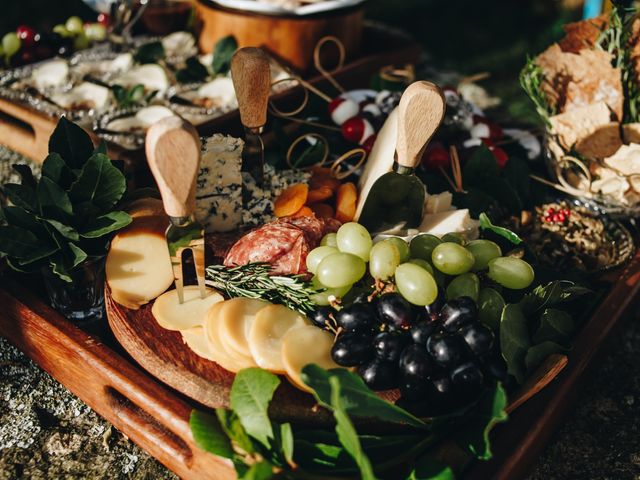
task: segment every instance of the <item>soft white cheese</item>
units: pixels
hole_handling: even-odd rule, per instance
[[[452,193],[447,191],[438,194],[428,195],[426,199],[425,210],[425,214],[442,213],[451,210],[452,206]]]
[[[468,209],[460,209],[425,215],[419,229],[420,233],[428,233],[440,237],[448,233],[457,232],[466,234],[468,238],[477,237],[477,222],[471,219]]]

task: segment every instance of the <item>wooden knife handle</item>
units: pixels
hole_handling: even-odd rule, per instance
[[[431,82],[419,81],[413,83],[406,89],[401,98],[398,111],[399,115],[398,120],[397,161],[400,165],[414,169],[418,164],[428,143],[444,118],[445,108],[445,98],[440,88]]]
[[[192,214],[195,208],[196,181],[199,170],[201,146],[199,137],[193,125],[176,116],[171,116],[163,119],[153,125],[146,134],[145,149],[148,162],[161,194],[166,213],[172,217],[186,217]]]
[[[268,102],[271,86],[271,81],[269,59],[262,49],[252,47],[239,49],[234,55],[231,62],[231,74],[237,98],[241,121],[244,126],[253,129],[263,127],[266,123]]]

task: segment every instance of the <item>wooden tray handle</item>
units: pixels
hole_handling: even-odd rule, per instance
[[[7,147],[40,163],[44,160],[48,152],[48,139],[55,127],[55,121],[12,103],[4,99],[0,99],[0,144],[6,145]]]

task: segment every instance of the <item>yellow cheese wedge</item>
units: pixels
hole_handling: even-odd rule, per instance
[[[194,353],[203,358],[214,361],[214,359],[210,351],[209,344],[206,338],[205,330],[203,326],[196,326],[182,331],[180,332],[185,343]]]
[[[136,309],[165,292],[173,284],[173,273],[164,233],[168,224],[167,218],[162,216],[147,216],[142,218],[137,218],[126,228],[115,236],[111,243],[105,266],[106,272],[106,279],[112,291],[113,299],[124,306]]]
[[[248,340],[250,351],[258,366],[274,373],[285,373],[285,368],[282,359],[282,346],[283,338],[290,329],[308,325],[308,320],[301,314],[283,305],[270,305],[260,309],[256,315],[250,330]]]
[[[208,312],[212,305],[223,301],[223,297],[216,291],[212,289],[207,289],[205,298],[201,298],[199,286],[186,286],[184,289],[184,302],[180,304],[179,300],[177,290],[170,290],[157,298],[152,308],[152,313],[160,326],[169,330],[185,330],[196,326],[200,326],[205,322]]]
[[[285,334],[282,344],[282,358],[287,376],[295,386],[304,391],[311,391],[304,383],[301,377],[301,372],[304,367],[309,364],[316,364],[325,369],[340,368],[331,358],[331,349],[334,342],[334,337],[330,333],[315,326],[309,325],[291,329]]]
[[[227,350],[240,356],[253,358],[248,343],[248,335],[257,312],[270,303],[259,299],[243,298],[234,298],[225,302],[220,313],[220,331],[221,337]]]
[[[219,302],[211,307],[208,313],[204,326],[205,336],[208,346],[208,350],[212,360],[223,368],[234,373],[238,371],[242,368],[233,358],[228,355],[220,338],[219,331],[219,313],[225,302]]]

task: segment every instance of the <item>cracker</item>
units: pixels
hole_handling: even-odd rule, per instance
[[[613,122],[597,127],[591,134],[577,141],[574,148],[580,154],[585,157],[591,158],[602,159],[615,154],[622,145],[622,140],[620,134],[620,124],[616,122]]]
[[[563,28],[566,34],[564,38],[558,42],[561,49],[565,52],[579,53],[582,49],[592,49],[595,45],[601,32],[608,24],[608,19],[604,14],[598,17],[582,21],[565,24]]]
[[[562,147],[567,151],[571,149],[577,142],[585,138],[594,132],[597,128],[610,123],[610,112],[607,106],[603,101],[580,108],[577,108],[571,111],[550,117],[551,129],[552,133],[556,135]]]
[[[630,144],[635,143],[640,145],[640,123],[632,123],[623,125],[623,138],[625,143]]]

